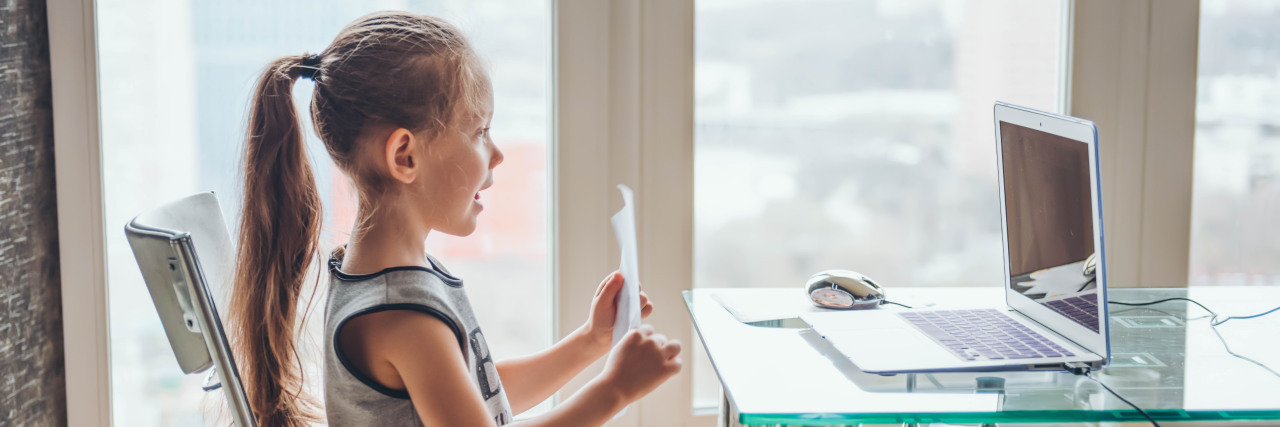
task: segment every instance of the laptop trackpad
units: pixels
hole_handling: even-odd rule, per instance
[[[887,327],[889,328],[868,329],[853,331],[834,331],[834,334],[826,336],[829,342],[863,371],[875,372],[927,369],[931,367],[956,366],[960,364],[961,360],[941,346],[923,335],[917,330],[907,327]]]

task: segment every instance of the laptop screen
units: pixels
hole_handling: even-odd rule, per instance
[[[999,126],[1003,164],[1007,234],[1009,283],[1014,291],[1095,332],[1099,332],[1098,286],[1094,274],[1094,237],[1090,185],[1089,147],[1086,143],[1002,121]]]

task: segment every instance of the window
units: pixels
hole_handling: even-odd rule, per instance
[[[997,286],[1002,283],[1002,252],[992,117],[993,102],[998,100],[1061,113],[1064,66],[1064,3],[1054,0],[1026,1],[864,0],[856,1],[700,0],[696,4],[695,137],[695,285],[701,287],[797,287],[818,270],[855,269],[888,286]],[[697,348],[694,370],[695,407],[715,406],[718,384],[701,348]]]
[[[1280,110],[1280,3],[1264,1],[1202,0],[1200,18],[1191,238],[1190,281],[1192,285],[1280,285],[1280,241],[1275,232],[1275,212],[1280,211],[1280,121],[1276,113]]]
[[[461,27],[489,63],[495,89],[494,139],[507,158],[498,170],[476,233],[464,239],[434,234],[428,241],[429,250],[466,282],[496,356],[528,354],[548,346],[552,334],[550,307],[547,166],[550,19],[547,1],[489,0],[470,2],[403,1],[315,2],[104,0],[97,3],[101,105],[103,183],[107,230],[109,285],[113,420],[116,425],[141,426],[213,424],[202,417],[208,404],[199,386],[202,376],[181,376],[123,233],[117,231],[138,212],[198,191],[216,190],[231,227],[236,227],[240,200],[239,164],[249,98],[258,73],[276,56],[321,51],[346,23],[374,10],[399,9],[439,15]],[[325,205],[323,247],[330,248],[344,241],[354,215],[351,189],[329,160],[319,140],[308,130],[311,157]],[[298,106],[308,105],[312,84],[301,80],[294,89]],[[317,327],[324,312],[320,303],[310,312]],[[318,359],[322,348],[316,340],[309,354]],[[504,297],[491,299],[480,296],[499,293]]]

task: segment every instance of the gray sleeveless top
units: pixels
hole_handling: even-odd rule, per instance
[[[338,331],[350,320],[360,315],[390,310],[411,310],[437,317],[453,330],[471,373],[496,424],[502,425],[512,421],[511,409],[497,373],[496,366],[463,288],[461,280],[450,275],[434,258],[428,257],[434,269],[412,266],[389,268],[373,274],[356,275],[340,272],[341,257],[335,256],[328,261],[331,278],[325,314],[325,404],[329,425],[334,427],[355,426],[423,426],[406,391],[387,388],[356,370],[338,346]]]

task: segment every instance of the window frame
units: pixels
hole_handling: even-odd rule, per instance
[[[694,414],[692,399],[692,330],[680,291],[692,288],[694,0],[646,1],[557,0],[553,2],[555,101],[553,205],[555,209],[554,282],[556,286],[557,337],[564,337],[585,318],[594,288],[605,274],[617,268],[619,256],[608,217],[622,205],[615,184],[623,183],[635,189],[641,282],[657,310],[645,321],[670,338],[679,339],[685,348],[680,356],[686,368],[639,402],[611,425],[709,426],[715,424],[715,415]],[[601,367],[598,362],[561,391],[563,397],[585,384]]]
[[[621,204],[612,186],[624,182],[637,190],[641,275],[658,310],[648,321],[664,333],[685,343],[685,370],[637,404],[614,425],[712,425],[716,417],[693,414],[690,354],[694,338],[679,290],[692,289],[693,163],[693,0],[649,1],[552,0],[553,68],[552,218],[553,332],[562,338],[585,318],[594,288],[605,274],[616,268],[617,252],[607,218]],[[1199,0],[1071,0],[1070,73],[1066,88],[1069,113],[1097,121],[1104,158],[1113,159],[1104,166],[1104,206],[1109,232],[1110,275],[1117,286],[1187,286]],[[49,2],[48,13],[54,118],[67,417],[69,425],[110,426],[111,408],[105,238],[109,229],[103,215],[95,0]],[[564,395],[584,384],[599,368],[599,362],[565,387]]]
[[[110,378],[105,228],[101,166],[95,4],[93,0],[72,0],[47,3],[54,121],[54,141],[62,310],[67,424],[80,426],[110,426]]]

